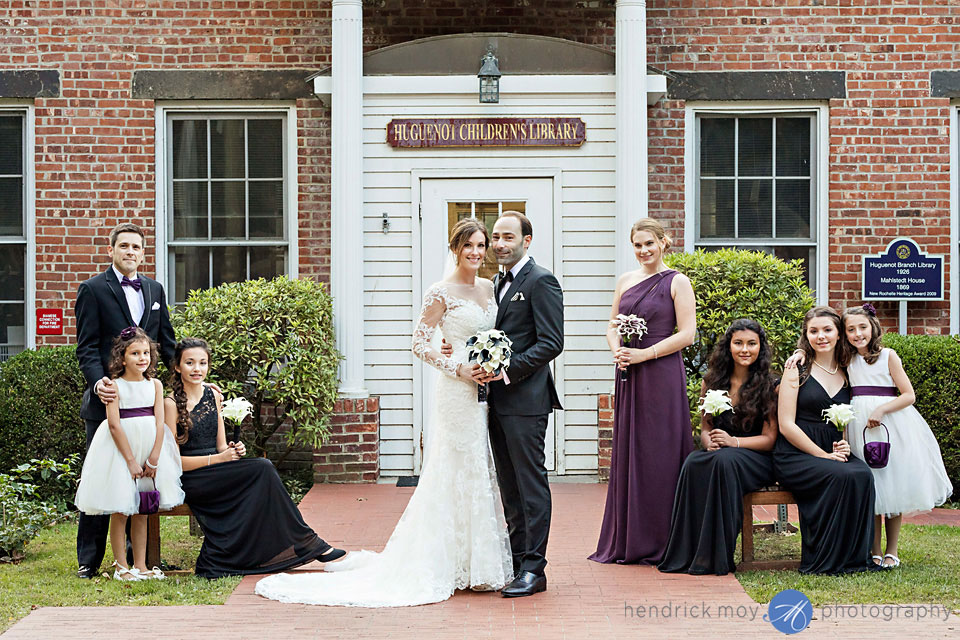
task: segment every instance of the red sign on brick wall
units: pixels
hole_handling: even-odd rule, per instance
[[[37,309],[37,320],[36,331],[37,335],[63,335],[63,313],[62,309],[57,308],[55,309]]]
[[[427,119],[396,119],[388,123],[386,133],[387,141],[392,147],[411,148],[454,147],[509,147],[524,146],[579,147],[585,140],[585,124],[580,118],[558,117],[542,118],[449,118]]]

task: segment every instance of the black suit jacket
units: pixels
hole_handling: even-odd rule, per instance
[[[548,364],[563,351],[563,293],[556,278],[549,270],[537,265],[531,257],[510,285],[498,308],[496,327],[504,332],[512,341],[513,356],[506,373],[510,381],[509,386],[500,381],[490,383],[490,405],[499,415],[519,415],[528,416],[549,414],[554,409],[563,409]],[[498,274],[493,282],[497,291],[502,276]]]
[[[77,356],[81,370],[87,382],[81,408],[81,417],[88,420],[105,420],[105,407],[92,390],[97,381],[107,374],[110,352],[114,340],[123,329],[134,324],[122,288],[111,266],[104,272],[80,284],[75,305],[77,336]],[[140,275],[144,303],[144,311],[139,325],[153,341],[158,342],[160,356],[168,368],[173,358],[175,339],[162,286],[153,279]],[[155,303],[159,303],[159,308],[152,309]]]

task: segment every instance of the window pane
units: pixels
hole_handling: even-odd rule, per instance
[[[213,277],[212,286],[217,286],[226,282],[239,282],[247,280],[246,257],[246,247],[215,247],[211,249],[213,256]]]
[[[210,187],[211,191],[211,233],[213,238],[235,238],[242,239],[246,237],[245,228],[245,182],[212,182]]]
[[[0,178],[0,235],[23,236],[23,178]]]
[[[232,119],[230,120],[210,120],[210,133],[211,177],[218,178],[243,178],[245,174],[244,120]]]
[[[283,211],[283,181],[270,181],[268,182],[248,182],[249,194],[250,238],[284,238]]]
[[[803,271],[809,287],[812,289],[816,289],[816,283],[811,271],[811,267],[814,263],[815,257],[815,251],[813,247],[805,246],[779,246],[773,248],[773,254],[780,259],[788,261],[796,259],[803,259]]]
[[[286,273],[285,263],[286,251],[285,247],[250,247],[250,279],[262,278],[269,279],[282,275]]]
[[[738,199],[738,237],[751,238],[772,236],[772,180],[740,180],[739,184]]]
[[[281,178],[283,174],[282,149],[283,140],[282,131],[282,121],[278,119],[263,120],[257,119],[248,120],[248,136],[249,176],[253,178]]]
[[[209,285],[209,249],[202,247],[175,247],[172,252],[172,256],[175,286],[175,304],[181,304],[185,302],[189,291],[197,289],[206,289]]]
[[[25,327],[24,323],[25,313],[25,304],[0,304],[0,344],[14,345],[18,349],[14,350],[0,348],[0,360],[5,355],[12,355],[22,350],[25,344]]]
[[[809,180],[782,180],[777,180],[776,191],[776,236],[782,238],[807,238],[811,236],[811,225],[810,194],[811,184]]]
[[[9,174],[18,175],[23,174],[23,117],[19,116],[0,116],[0,174],[9,175]]]
[[[735,120],[731,118],[701,118],[700,123],[700,176],[733,176],[734,142],[734,126]]]
[[[700,237],[705,238],[734,237],[734,180],[700,180]]]
[[[174,120],[172,125],[173,131],[173,178],[207,178],[207,150],[206,130],[207,124],[205,120]]]
[[[776,140],[776,172],[778,176],[810,176],[810,118],[778,118],[776,124],[777,129]]]
[[[173,184],[173,239],[193,239],[200,238],[204,239],[208,238],[207,219],[207,182],[178,182]]]
[[[772,118],[739,118],[738,153],[739,176],[772,176]]]
[[[0,245],[0,299],[21,301],[25,299],[25,246],[21,244],[14,245]]]

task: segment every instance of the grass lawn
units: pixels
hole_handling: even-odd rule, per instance
[[[941,525],[918,525],[904,524],[899,541],[899,556],[903,564],[899,568],[884,572],[868,572],[837,576],[802,575],[795,571],[759,571],[737,572],[736,576],[750,597],[760,603],[767,603],[779,592],[785,589],[796,589],[806,594],[814,606],[829,604],[895,603],[906,604],[925,603],[940,604],[952,610],[960,609],[960,527]],[[758,532],[755,536],[756,559],[800,558],[800,533],[787,536]],[[735,557],[739,561],[739,548]]]
[[[190,576],[169,577],[165,580],[125,583],[102,577],[91,580],[81,580],[76,577],[76,523],[65,523],[44,531],[26,547],[26,558],[20,564],[0,564],[0,632],[4,631],[36,607],[47,606],[185,605],[222,604],[240,582],[239,576],[212,580]],[[193,567],[203,538],[189,536],[189,518],[161,518],[162,557],[168,563],[178,565],[185,569]],[[113,559],[108,540],[106,556],[102,567],[105,571]]]

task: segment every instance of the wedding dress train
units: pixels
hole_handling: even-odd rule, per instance
[[[472,287],[442,282],[431,287],[425,295],[422,313],[414,334],[413,352],[443,373],[437,384],[435,408],[419,483],[382,553],[351,552],[340,562],[328,565],[324,573],[280,574],[261,579],[256,586],[256,594],[283,602],[364,607],[408,606],[439,602],[449,598],[456,589],[500,590],[512,578],[512,562],[504,517],[487,430],[487,406],[477,402],[477,385],[456,378],[456,366],[466,361],[465,341],[479,330],[493,328],[497,308],[490,281],[480,280]],[[446,340],[454,347],[454,354],[448,359],[431,347],[431,340],[438,326]]]

